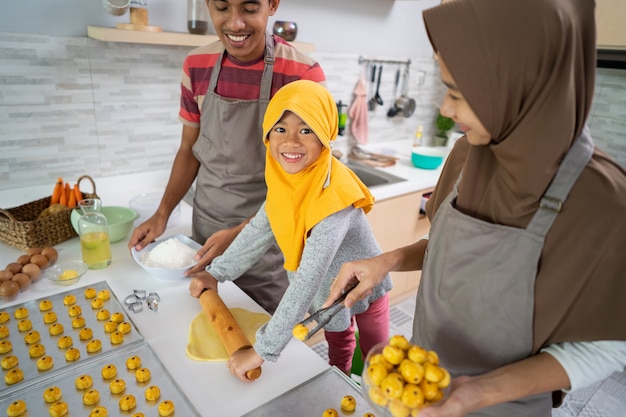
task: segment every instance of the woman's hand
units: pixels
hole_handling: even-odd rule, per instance
[[[244,382],[251,382],[253,381],[246,376],[247,371],[253,370],[261,366],[264,361],[256,352],[253,348],[238,350],[232,353],[227,363],[230,373],[234,375]]]
[[[205,289],[214,290],[217,292],[218,281],[211,275],[205,271],[194,274],[189,285],[189,292],[192,297],[199,298],[202,293]]]
[[[197,252],[194,259],[198,261],[195,265],[186,271],[185,275],[190,276],[205,269],[215,258],[223,254],[224,252],[236,237],[243,227],[241,225],[233,228],[221,230],[214,233],[207,239],[202,247]]]

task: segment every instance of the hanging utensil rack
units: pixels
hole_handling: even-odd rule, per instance
[[[359,64],[359,65],[368,64],[390,64],[403,65],[410,66],[411,62],[411,59],[403,60],[380,59],[368,58],[362,57],[360,56],[358,60]]]

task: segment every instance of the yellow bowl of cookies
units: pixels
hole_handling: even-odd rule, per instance
[[[436,352],[427,350],[420,346],[410,343],[403,335],[395,335],[390,338],[388,343],[382,343],[373,347],[367,355],[362,376],[363,382],[362,387],[364,396],[372,406],[378,411],[377,416],[408,417],[414,415],[423,408],[441,401],[445,397],[450,381],[450,375],[448,371],[439,365],[439,359]]]

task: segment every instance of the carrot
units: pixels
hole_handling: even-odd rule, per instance
[[[72,209],[76,207],[77,203],[76,198],[76,194],[74,191],[74,189],[70,189],[68,203],[68,208],[70,208]]]
[[[83,199],[82,194],[79,187],[78,183],[75,183],[73,190],[75,195],[76,203],[77,203]]]
[[[67,193],[66,191],[68,187],[68,183],[65,183],[65,187],[62,187],[61,189],[61,193],[59,201],[59,204],[61,204],[65,206],[67,206],[68,201],[67,200]]]
[[[59,203],[60,202],[60,198],[63,190],[63,181],[62,177],[58,177],[57,181],[54,187],[52,195],[50,205]]]

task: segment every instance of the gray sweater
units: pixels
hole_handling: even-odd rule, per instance
[[[372,257],[382,252],[367,221],[364,211],[351,206],[320,221],[312,230],[306,241],[300,264],[297,271],[288,271],[289,285],[272,318],[257,331],[254,349],[265,360],[276,361],[291,338],[293,327],[302,320],[307,312],[311,313],[319,309],[328,297],[331,283],[345,262]],[[265,202],[256,214],[222,255],[214,259],[206,270],[220,282],[235,280],[250,268],[267,250],[275,240],[265,209]],[[344,309],[323,328],[327,331],[342,331],[348,328],[351,316],[365,311],[369,308],[369,304],[382,296],[392,288],[391,278],[387,275],[367,298],[358,302],[350,309]]]

